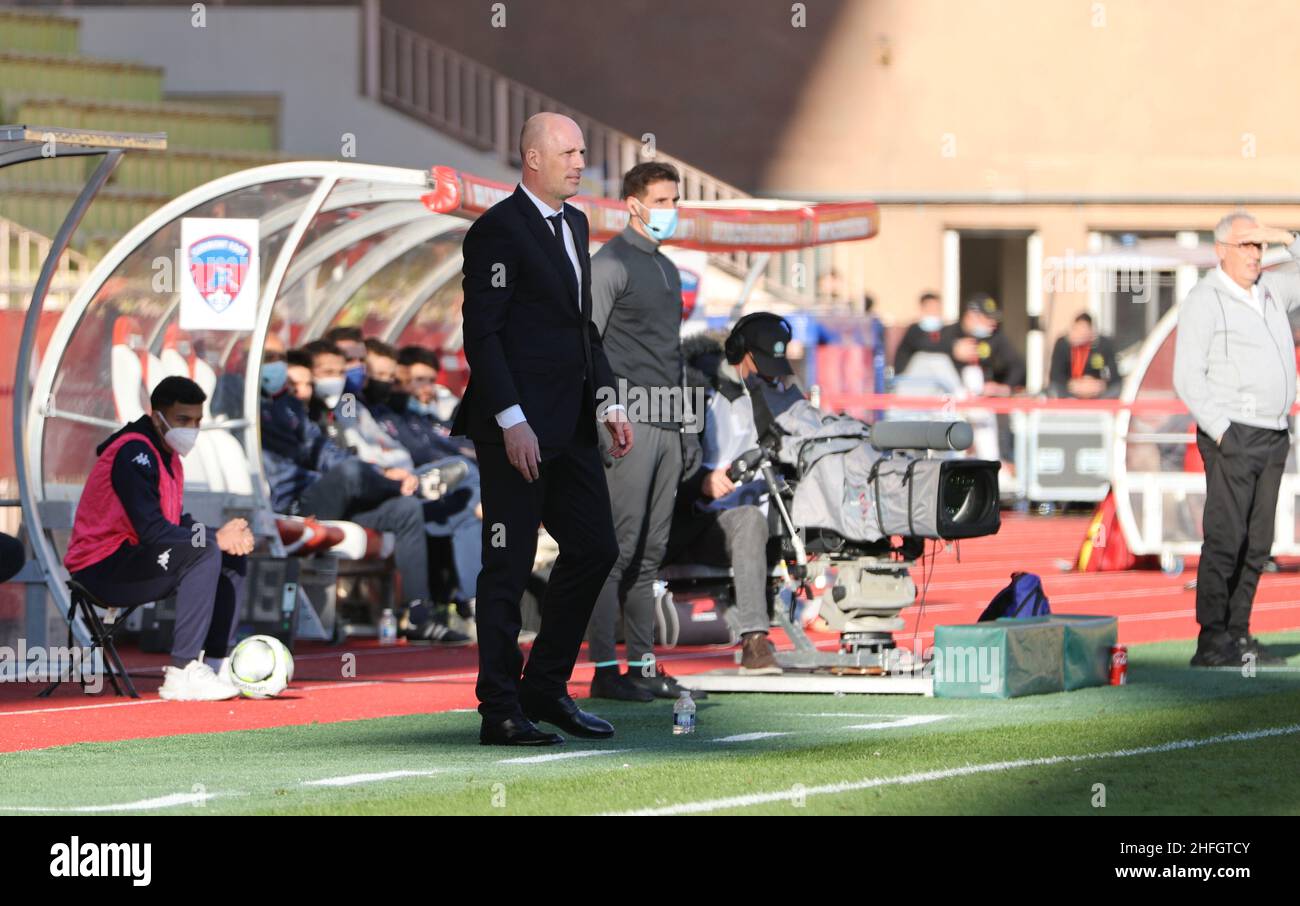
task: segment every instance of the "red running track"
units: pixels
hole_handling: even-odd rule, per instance
[[[393,649],[355,642],[341,648],[303,642],[295,655],[297,678],[287,694],[275,700],[208,703],[163,702],[156,697],[163,657],[123,651],[130,670],[154,673],[137,680],[141,700],[118,699],[110,694],[84,695],[75,685],[64,686],[49,699],[35,699],[37,685],[0,683],[0,751],[20,751],[76,743],[319,723],[475,708],[476,651],[472,648],[439,649],[403,644]],[[925,601],[906,610],[907,630],[897,636],[899,644],[929,646],[935,625],[973,621],[1015,569],[1039,573],[1055,612],[1118,615],[1121,641],[1131,643],[1195,638],[1195,593],[1184,588],[1195,575],[1192,567],[1179,578],[1146,571],[1099,574],[1062,573],[1063,561],[1073,562],[1088,518],[1007,515],[999,535],[967,541],[935,556]],[[1257,595],[1252,630],[1266,632],[1300,628],[1300,573],[1293,564],[1283,564],[1283,572],[1264,575]],[[681,676],[732,664],[735,648],[718,647],[665,650],[660,657],[669,672]],[[583,654],[570,687],[576,697],[585,696],[593,669]],[[472,739],[478,728],[475,715],[465,714],[467,739]],[[817,641],[833,647],[834,634],[813,634]],[[779,632],[774,639],[781,648],[789,645]],[[914,572],[918,587],[925,584],[919,568]]]

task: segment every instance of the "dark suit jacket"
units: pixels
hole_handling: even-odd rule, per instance
[[[578,441],[596,443],[596,394],[599,388],[615,388],[615,379],[591,319],[589,231],[586,215],[568,204],[563,206],[564,218],[574,236],[582,274],[581,287],[575,285],[572,265],[546,220],[519,186],[512,195],[490,208],[469,228],[464,241],[463,292],[464,349],[470,370],[469,383],[451,431],[455,435],[466,435],[477,443],[504,443],[494,415],[518,403],[545,453]]]

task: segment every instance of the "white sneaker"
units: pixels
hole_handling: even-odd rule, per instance
[[[233,675],[231,669],[231,657],[225,657],[221,659],[219,671],[216,671],[216,676],[219,681],[233,688],[238,692],[238,688],[233,679]]]
[[[160,699],[176,701],[217,701],[229,699],[239,695],[239,690],[231,683],[224,682],[201,660],[190,661],[183,669],[170,666],[164,667],[165,680],[159,691]]]

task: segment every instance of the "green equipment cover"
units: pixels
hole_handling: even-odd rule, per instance
[[[1006,698],[1109,684],[1111,649],[1117,642],[1117,620],[1114,616],[1066,614],[1018,619],[1005,618],[983,623],[936,627],[934,668],[934,696],[952,698]]]

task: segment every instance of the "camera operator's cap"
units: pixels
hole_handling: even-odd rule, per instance
[[[794,372],[787,358],[787,352],[792,336],[786,322],[779,315],[768,313],[758,313],[742,320],[735,329],[744,342],[746,351],[752,354],[761,375],[769,377],[791,376]]]
[[[998,322],[1002,321],[1002,311],[997,301],[987,293],[980,292],[974,294],[967,299],[963,306],[964,311],[976,311]]]

